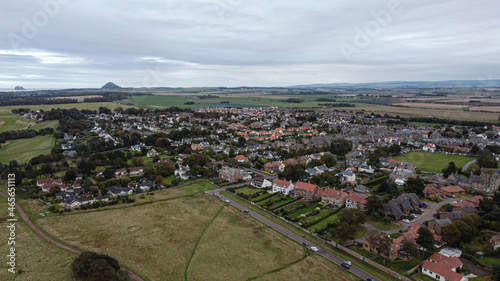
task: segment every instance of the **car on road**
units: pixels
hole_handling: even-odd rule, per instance
[[[415,214],[412,214],[413,218],[417,219],[415,218],[419,217]]]
[[[349,264],[347,265],[352,266],[352,263],[349,261],[344,261],[344,263]]]
[[[456,201],[451,202],[454,204],[458,202]]]
[[[374,281],[376,280],[371,277],[369,277],[365,280],[370,281]]]
[[[446,195],[444,195],[440,196],[444,199],[447,199]]]
[[[307,247],[310,245],[306,242],[303,242],[302,244]]]
[[[248,209],[244,209],[243,212],[245,213],[249,213],[249,210]]]
[[[219,195],[216,195],[217,198],[221,198],[223,196]]]
[[[230,203],[230,200],[226,199],[225,201],[226,203]]]
[[[429,206],[429,204],[425,202],[422,203],[424,204],[422,205]]]
[[[409,223],[408,224],[411,222],[407,219],[403,219],[404,224],[405,223]]]
[[[318,248],[314,246],[311,246],[310,249],[316,252],[318,251]]]
[[[350,265],[344,262],[345,263],[341,263],[341,266],[345,268],[345,269],[349,269],[350,267]]]
[[[423,213],[425,210],[421,208],[419,208],[419,211]]]

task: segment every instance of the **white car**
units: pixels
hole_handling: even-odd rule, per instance
[[[352,266],[352,263],[349,261],[344,261],[344,263],[350,266]]]
[[[317,250],[318,252],[318,248],[314,246],[312,246],[311,249],[312,250],[316,252]]]
[[[408,224],[411,222],[407,219],[403,219],[404,224],[405,223],[409,223]]]
[[[230,203],[230,200],[226,199],[225,202]]]

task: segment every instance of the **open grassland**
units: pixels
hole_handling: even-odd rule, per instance
[[[302,272],[303,276],[311,276],[310,280],[324,280],[323,275],[336,274],[343,280],[356,280],[351,275],[328,262],[319,260],[317,265],[315,257],[306,257],[303,247],[295,243],[214,197],[200,193],[196,193],[188,196],[141,205],[130,208],[113,209],[105,211],[80,213],[75,213],[38,219],[37,222],[47,233],[60,240],[79,249],[102,252],[117,258],[120,262],[147,280],[164,280],[167,275],[169,280],[246,280],[254,277],[265,278],[269,275],[283,276],[294,275],[295,271],[307,266],[311,272]],[[175,189],[161,191],[167,193],[175,191]]]
[[[38,136],[33,138],[13,140],[1,145],[3,146],[0,149],[0,163],[7,163],[11,160],[16,160],[23,163],[28,162],[32,158],[41,154],[48,154],[55,145],[55,138],[51,135],[47,135],[43,136]]]
[[[412,152],[405,154],[392,157],[397,160],[404,161],[414,164],[418,169],[429,172],[440,172],[448,166],[449,162],[455,162],[456,167],[459,168],[463,167],[464,165],[474,159],[474,157],[455,155],[437,153],[423,152]]]
[[[2,252],[0,270],[0,280],[7,280],[24,281],[39,280],[70,281],[75,280],[72,275],[71,270],[71,264],[76,255],[64,250],[58,248],[41,239],[28,228],[25,223],[19,221],[16,225],[16,271],[22,268],[22,274],[13,274],[7,271],[9,267],[7,264],[7,255],[11,246],[7,244],[7,237],[9,237],[9,231],[7,228],[8,223],[4,222],[0,223],[0,236],[5,238],[0,243],[0,247]],[[0,217],[5,217],[7,209],[6,199],[0,196]]]
[[[21,116],[20,115],[11,113],[11,111],[0,111],[0,132],[3,132],[13,130],[18,130],[30,128],[30,126],[34,126],[36,122],[35,120],[30,119],[26,119]]]
[[[81,103],[59,104],[55,104],[33,105],[11,106],[0,106],[0,112],[8,112],[10,113],[12,109],[20,108],[20,107],[24,108],[28,108],[32,110],[38,110],[42,109],[46,111],[50,110],[54,108],[67,109],[75,108],[79,110],[85,109],[92,110],[97,110],[101,107],[106,107],[112,110],[116,109],[117,107],[121,107],[125,109],[133,106],[117,104],[110,102],[98,102],[96,103]]]

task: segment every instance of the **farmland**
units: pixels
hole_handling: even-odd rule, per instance
[[[21,107],[24,108],[28,108],[32,110],[39,110],[41,109],[46,111],[50,110],[54,108],[67,109],[75,108],[79,110],[85,109],[92,110],[97,110],[101,107],[106,107],[112,110],[116,109],[118,107],[126,108],[130,108],[131,106],[112,103],[113,102],[100,102],[96,103],[80,103],[58,104],[54,104],[34,105],[12,106],[0,106],[0,113],[11,112],[12,109],[16,109]]]
[[[152,200],[137,206],[89,212],[74,212],[61,216],[54,216],[38,219],[36,223],[52,236],[81,250],[97,251],[116,257],[120,263],[134,271],[146,280],[160,280],[166,276],[173,280],[244,280],[250,278],[258,280],[267,280],[276,276],[291,276],[303,268],[309,269],[300,276],[319,280],[326,276],[336,275],[342,280],[356,280],[352,276],[325,260],[314,255],[310,256],[305,252],[303,247],[289,240],[250,217],[240,212],[214,197],[200,193],[203,188],[198,185],[180,188],[185,196],[179,197],[180,193],[165,195],[177,191],[171,188],[156,193]]]
[[[47,135],[26,139],[21,139],[9,141],[1,146],[0,151],[0,163],[7,163],[11,160],[16,160],[22,163],[28,162],[32,158],[41,154],[48,154],[54,146],[55,142],[55,138],[51,135]]]
[[[449,162],[455,162],[456,167],[460,168],[464,165],[475,158],[471,157],[465,156],[446,154],[425,152],[424,152],[412,152],[405,154],[392,157],[397,160],[404,161],[414,164],[418,169],[429,172],[440,172],[448,166]]]

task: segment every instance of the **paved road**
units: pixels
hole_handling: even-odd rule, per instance
[[[62,244],[54,240],[46,235],[39,229],[33,224],[27,215],[21,208],[21,207],[16,203],[15,207],[24,222],[39,236],[50,243],[58,247],[71,252],[75,253],[79,255],[81,252],[77,250]],[[144,281],[140,277],[136,275],[131,271],[123,267],[121,268],[128,272],[128,274],[131,279],[138,281]],[[7,199],[10,198],[5,194],[1,192],[0,193],[1,196]]]
[[[473,160],[465,164],[462,169],[462,172],[465,172],[469,167],[470,166],[477,161],[476,160],[476,159]]]
[[[309,246],[316,246],[318,249],[317,253],[328,259],[333,262],[339,265],[345,261],[340,258],[322,248],[318,245],[316,245],[300,236],[281,226],[259,214],[251,211],[250,210],[249,215],[260,221],[279,232],[287,236],[291,239],[301,244],[305,242],[309,244]],[[229,200],[229,204],[230,204],[238,209],[243,211],[246,207],[240,204],[221,194],[220,195],[220,191],[225,190],[225,188],[220,189],[207,191],[205,193],[212,195],[216,194],[221,196],[220,200]],[[365,280],[369,277],[371,277],[371,275],[359,268],[355,266],[351,266],[349,270],[352,273]],[[380,280],[375,278],[374,278],[374,280]]]

